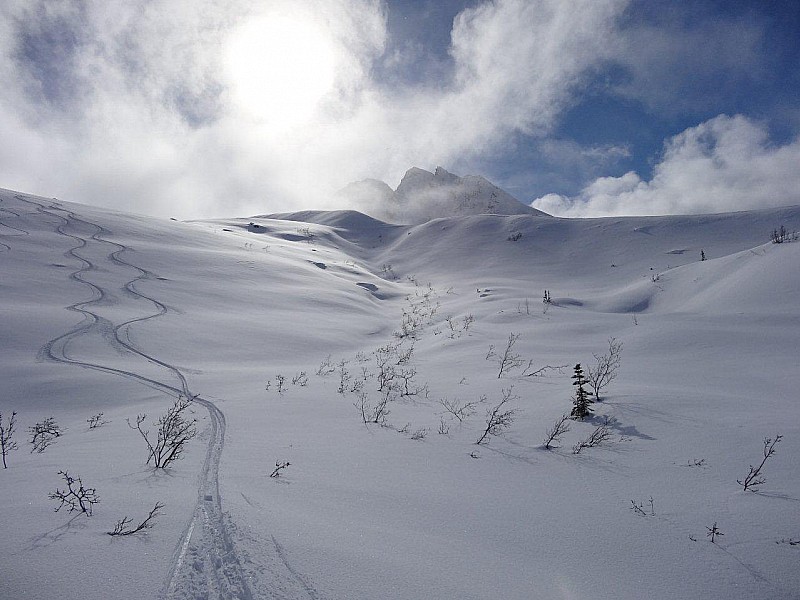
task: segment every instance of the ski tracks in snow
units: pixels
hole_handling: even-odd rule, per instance
[[[88,287],[92,293],[92,298],[68,305],[65,309],[82,315],[82,321],[67,332],[47,342],[40,351],[40,358],[99,371],[131,379],[174,397],[184,395],[209,411],[211,433],[203,466],[199,478],[198,500],[176,550],[161,596],[169,600],[209,599],[230,600],[252,600],[252,594],[228,530],[219,492],[219,464],[223,449],[226,424],[224,415],[214,403],[192,393],[184,375],[178,367],[140,350],[131,340],[129,326],[163,316],[170,311],[166,304],[136,290],[136,282],[156,278],[152,273],[123,258],[122,254],[133,251],[126,246],[103,238],[109,233],[99,225],[78,217],[73,213],[54,205],[47,205],[16,195],[17,199],[34,207],[38,213],[56,220],[55,232],[73,241],[74,245],[64,254],[80,263],[80,267],[68,275],[70,279]],[[132,270],[137,273],[123,285],[129,295],[152,305],[156,312],[117,323],[100,315],[97,306],[114,301],[112,291],[89,279],[89,273],[99,270],[89,257],[90,245],[94,251],[99,247],[109,247],[105,257],[117,271]],[[70,355],[70,343],[85,335],[97,335],[117,351],[145,361],[163,372],[164,380],[137,372],[80,359]]]

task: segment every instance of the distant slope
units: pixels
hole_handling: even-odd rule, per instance
[[[386,183],[377,180],[369,179],[353,183],[338,192],[338,199],[359,210],[385,221],[395,223],[418,224],[436,218],[484,214],[548,216],[546,214],[521,203],[514,197],[480,176],[459,177],[438,166],[433,173],[414,167],[407,171],[396,190],[392,190]]]

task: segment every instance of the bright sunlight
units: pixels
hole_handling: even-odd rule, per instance
[[[320,100],[333,86],[336,66],[335,49],[328,33],[307,17],[272,14],[250,20],[233,33],[225,55],[227,71],[230,78],[235,102],[250,117],[281,129],[301,124],[310,119]]]

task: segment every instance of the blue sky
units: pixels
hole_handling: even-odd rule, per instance
[[[442,166],[456,174],[482,174],[522,200],[550,212],[572,216],[726,211],[800,203],[800,5],[796,1],[668,0],[516,0],[472,1],[282,0],[6,0],[0,10],[0,186],[138,212],[186,217],[337,207],[334,191],[354,180],[372,177],[395,186],[407,168]]]

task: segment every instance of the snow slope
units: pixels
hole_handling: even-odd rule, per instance
[[[3,302],[0,412],[18,411],[18,445],[1,474],[0,598],[594,598],[797,598],[800,497],[798,375],[800,242],[769,244],[772,228],[800,229],[800,208],[704,216],[570,220],[523,215],[477,215],[438,219],[412,226],[389,225],[350,211],[179,223],[129,215],[2,190],[0,199],[0,296]],[[589,421],[574,422],[557,449],[542,449],[545,430],[571,407],[571,367],[605,351],[610,336],[623,342],[622,367]],[[152,472],[142,440],[125,422],[144,412],[152,421],[180,394],[192,394],[200,434],[168,472]],[[415,395],[391,395],[385,425],[363,423],[359,410],[359,385],[369,408],[379,403],[378,348],[385,348]],[[60,485],[59,469],[81,476],[102,498],[91,517],[56,513],[48,494]],[[528,365],[567,367],[530,378],[517,369],[500,377],[489,346],[501,353],[511,332],[519,336],[513,349]],[[479,446],[474,443],[485,427],[485,415],[509,389],[517,412],[510,428]],[[157,500],[166,506],[146,535],[117,539],[105,535],[123,515],[142,519]],[[67,429],[43,454],[30,453],[26,428],[51,415]],[[761,457],[764,436],[784,435],[764,469],[766,482],[756,494],[736,484]],[[602,422],[609,415],[613,434],[606,444],[574,454],[571,447]],[[459,422],[439,401],[475,402],[474,413]],[[100,411],[109,423],[90,431],[85,420]],[[713,545],[705,535],[714,522],[723,534]],[[277,460],[292,464],[270,479]],[[333,373],[317,375],[329,356]],[[554,303],[540,302],[546,288]]]

